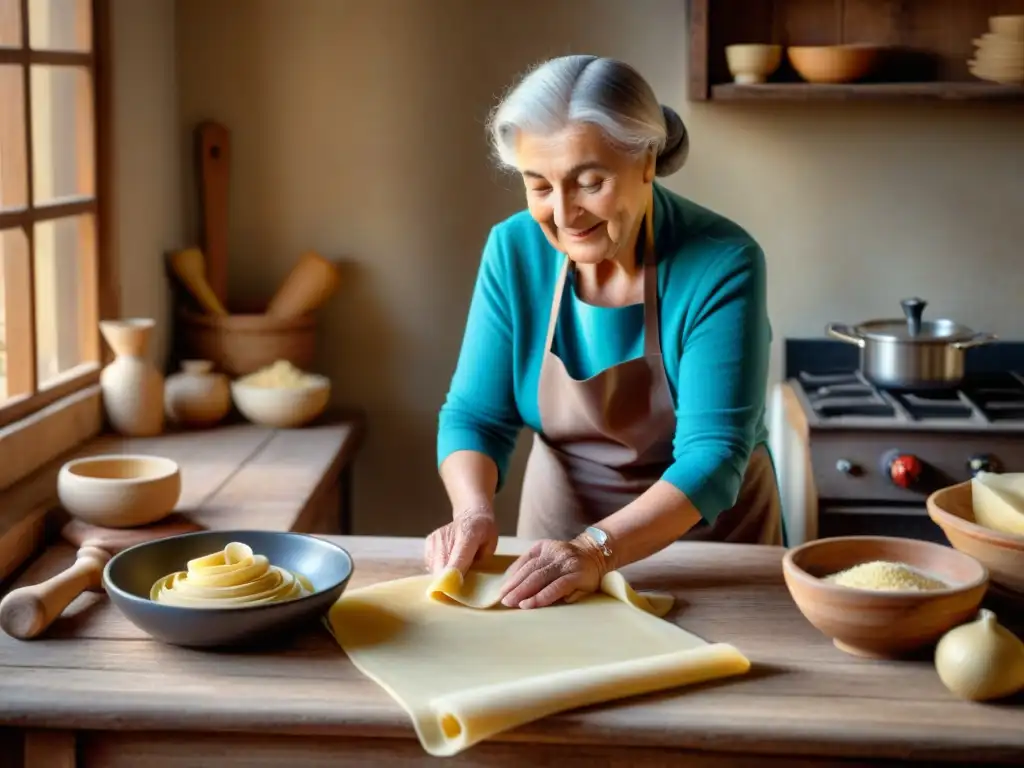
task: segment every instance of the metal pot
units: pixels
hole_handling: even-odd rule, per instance
[[[964,378],[965,350],[993,342],[998,337],[989,333],[980,333],[947,319],[922,322],[922,314],[927,302],[917,297],[900,301],[906,318],[872,320],[853,326],[831,322],[826,328],[826,335],[860,347],[860,372],[875,385],[892,389],[922,389],[956,387]]]

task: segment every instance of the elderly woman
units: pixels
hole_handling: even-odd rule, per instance
[[[766,271],[762,249],[740,226],[654,183],[684,165],[689,136],[678,114],[659,103],[647,82],[630,66],[609,58],[575,55],[550,60],[530,72],[494,110],[489,128],[499,160],[522,176],[528,208],[493,227],[485,245],[459,359],[438,426],[439,470],[453,509],[453,521],[428,536],[425,559],[432,570],[453,566],[465,573],[475,561],[494,553],[498,534],[491,502],[502,485],[519,430],[528,425],[535,434],[523,481],[517,535],[538,541],[508,571],[502,594],[506,607],[532,608],[575,599],[598,588],[604,573],[651,555],[679,539],[781,544],[780,499],[766,444],[765,401],[771,332],[766,310]]]

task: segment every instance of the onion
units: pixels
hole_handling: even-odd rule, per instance
[[[997,699],[1011,695],[1024,688],[1024,642],[997,622],[995,614],[982,608],[975,620],[948,631],[940,640],[936,647],[934,663],[940,679],[949,690],[962,698],[974,701]]]

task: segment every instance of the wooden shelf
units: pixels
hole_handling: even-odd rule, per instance
[[[987,32],[989,15],[1024,13],[1024,0],[689,0],[689,96],[690,100],[789,102],[819,101],[944,102],[1024,102],[1024,85],[1003,85],[976,80],[968,71],[967,62],[974,52],[974,39]],[[757,85],[734,85],[725,58],[725,46],[738,43],[771,43],[784,46],[870,43],[888,48],[881,70],[864,83],[831,85],[805,83],[785,61],[768,83]]]
[[[716,101],[769,101],[784,102],[829,101],[1005,101],[1024,102],[1024,86],[976,82],[873,83],[853,84],[769,83],[755,85],[719,84],[711,87],[711,100]]]

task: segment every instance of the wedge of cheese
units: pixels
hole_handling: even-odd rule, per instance
[[[1024,473],[1012,473],[1006,474],[979,472],[972,480],[972,503],[976,522],[985,527],[1005,533],[1024,536]]]

